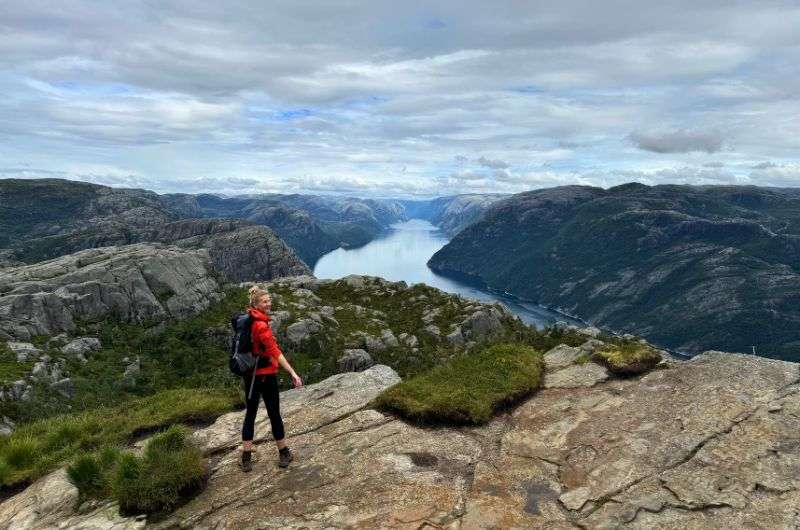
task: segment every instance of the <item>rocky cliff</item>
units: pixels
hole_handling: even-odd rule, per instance
[[[573,186],[526,192],[495,203],[478,222],[465,229],[431,258],[429,265],[437,272],[467,277],[536,302],[553,307],[610,329],[633,332],[661,345],[693,353],[709,348],[750,352],[753,345],[759,355],[800,361],[800,306],[795,302],[800,296],[800,190],[741,187],[648,186],[633,184],[607,189]]]
[[[221,284],[214,272],[207,250],[186,250],[147,244],[135,244],[126,246],[91,249],[36,264],[3,269],[0,273],[0,338],[27,340],[36,335],[54,335],[75,330],[77,321],[100,322],[113,317],[132,322],[145,322],[170,316],[181,317],[201,310],[222,296]]]
[[[688,362],[667,361],[645,377],[613,380],[595,365],[564,362],[580,356],[562,346],[547,354],[546,388],[483,427],[420,428],[370,408],[370,399],[399,380],[390,368],[379,365],[362,372],[342,374],[305,388],[281,394],[284,418],[296,460],[286,471],[278,468],[264,410],[256,427],[258,455],[254,471],[244,476],[236,466],[241,412],[223,415],[212,426],[195,431],[195,439],[210,459],[210,477],[203,492],[163,521],[121,516],[113,503],[79,502],[78,493],[61,469],[0,504],[0,525],[6,528],[403,528],[638,528],[643,529],[728,528],[787,529],[800,526],[800,446],[797,435],[800,425],[800,375],[797,364],[709,351]]]
[[[257,226],[245,221],[235,220],[201,219],[190,219],[170,223],[156,229],[147,231],[140,237],[144,240],[171,244],[190,249],[207,249],[212,266],[218,272],[229,282],[256,281],[266,281],[281,277],[305,275],[312,273],[307,265],[271,230],[265,226]]]

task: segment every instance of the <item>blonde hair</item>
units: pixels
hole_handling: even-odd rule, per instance
[[[269,297],[269,293],[265,290],[256,285],[254,285],[248,289],[249,297],[249,307],[254,308],[255,306],[263,296]]]

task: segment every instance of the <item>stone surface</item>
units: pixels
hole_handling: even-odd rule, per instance
[[[394,371],[381,365],[362,372],[337,375],[316,385],[281,393],[282,410],[295,460],[287,470],[279,469],[264,410],[260,411],[256,430],[259,454],[253,471],[245,476],[236,466],[242,412],[229,413],[193,435],[210,456],[211,472],[205,491],[152,528],[462,528],[514,528],[759,529],[797,528],[800,523],[800,367],[795,364],[742,355],[707,352],[690,362],[673,363],[639,378],[605,381],[590,387],[544,389],[483,427],[419,428],[364,406],[381,390],[399,381]],[[143,522],[120,517],[110,504],[83,516],[72,513],[77,494],[61,472],[51,475],[0,505],[0,528],[24,521],[28,528],[138,528]]]
[[[374,364],[374,361],[370,355],[364,349],[344,349],[344,355],[337,360],[338,370],[340,372],[356,372],[365,370]]]
[[[590,362],[583,364],[573,365],[545,375],[544,388],[565,388],[590,387],[608,379],[609,374],[606,368],[597,364]]]
[[[466,339],[474,341],[479,341],[492,339],[503,331],[503,326],[500,317],[501,313],[496,307],[487,308],[475,312],[462,322],[461,326]]]
[[[214,219],[188,219],[168,224],[154,232],[142,236],[143,240],[162,242],[192,249],[202,248],[207,249],[212,266],[230,282],[261,281],[286,276],[307,275],[311,274],[310,268],[267,226],[257,226],[242,220]]]
[[[222,290],[214,276],[207,252],[162,247],[150,244],[136,244],[122,247],[108,247],[83,251],[33,265],[0,270],[0,337],[26,339],[39,334],[51,335],[75,330],[77,321],[100,322],[112,316],[130,322],[142,322],[170,317],[184,317],[200,311],[222,296]]]
[[[101,344],[98,338],[91,337],[83,337],[72,340],[61,348],[62,353],[70,355],[85,355],[89,353],[101,349]]]
[[[41,479],[21,493],[4,501],[0,506],[0,528],[11,530],[59,529],[104,530],[132,530],[144,528],[146,522],[143,517],[124,517],[119,515],[118,507],[113,504],[105,504],[87,514],[76,514],[75,510],[79,497],[77,488],[70,482],[63,468]]]
[[[560,344],[545,353],[544,357],[545,365],[548,371],[557,370],[568,366],[574,363],[583,352],[578,348]]]
[[[31,359],[37,358],[43,351],[36,347],[32,343],[26,342],[9,341],[7,344],[8,348],[15,354],[18,362],[25,362]]]
[[[287,436],[292,436],[315,429],[322,425],[331,423],[362,408],[382,391],[401,381],[395,371],[384,365],[376,365],[364,371],[339,374],[312,385],[287,391],[281,394],[281,414],[285,424]],[[236,412],[221,416],[212,426],[195,433],[195,438],[206,453],[214,453],[236,447],[241,443],[241,425],[243,412]],[[262,403],[257,417],[255,431],[257,443],[272,439],[269,430],[269,421]]]
[[[299,343],[310,338],[315,333],[322,329],[322,325],[312,319],[302,319],[290,325],[286,329],[286,336],[288,340],[294,343]]]

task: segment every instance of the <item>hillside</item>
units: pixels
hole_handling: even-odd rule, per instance
[[[454,236],[466,227],[480,219],[485,211],[495,202],[508,196],[499,194],[466,194],[438,198],[426,201],[405,200],[400,202],[403,206],[408,217],[423,219],[428,221],[442,229],[447,235]]]
[[[83,249],[152,241],[153,233],[167,223],[180,220],[202,218],[223,218],[245,220],[257,225],[267,226],[282,239],[311,267],[321,255],[342,246],[356,246],[365,244],[387,229],[391,223],[406,219],[401,205],[392,201],[293,195],[271,195],[231,198],[223,198],[212,195],[158,194],[146,190],[114,188],[58,179],[17,180],[0,178],[0,264],[31,263],[64,255]]]
[[[547,306],[554,307],[598,325],[643,336],[658,344],[694,354],[705,349],[750,352],[754,345],[759,355],[800,361],[800,215],[800,190],[740,187],[647,186],[632,184],[609,189],[572,186],[521,193],[496,203],[484,215],[483,219],[465,229],[430,259],[429,264],[436,272],[468,278]]]
[[[241,411],[222,415],[211,426],[197,429],[192,438],[208,458],[209,476],[203,491],[164,519],[120,514],[115,502],[83,500],[63,470],[57,470],[0,504],[0,526],[18,528],[283,528],[629,528],[634,529],[739,528],[772,529],[797,527],[800,484],[795,471],[800,462],[797,442],[798,372],[797,364],[710,351],[688,362],[669,362],[642,378],[575,377],[593,365],[563,365],[564,347],[544,355],[549,367],[543,389],[482,427],[419,427],[371,408],[370,400],[400,380],[390,367],[379,365],[361,372],[340,374],[299,390],[285,391],[281,396],[283,415],[296,459],[287,471],[276,468],[266,417],[262,416],[257,426],[259,454],[254,470],[245,476],[236,468]],[[569,378],[559,377],[565,370],[574,374]]]

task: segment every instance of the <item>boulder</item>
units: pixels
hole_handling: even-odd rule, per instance
[[[590,355],[599,349],[606,345],[606,343],[600,340],[592,338],[583,343],[579,348],[584,354]]]
[[[5,393],[6,399],[10,401],[27,401],[31,398],[33,389],[25,380],[21,379],[13,382]]]
[[[446,339],[449,344],[454,347],[463,346],[465,343],[464,336],[460,327],[459,327],[445,336]]]
[[[70,481],[64,468],[62,468],[42,478],[20,493],[4,501],[0,506],[0,528],[19,530],[54,528],[64,529],[123,530],[138,530],[145,527],[146,521],[145,516],[127,517],[121,516],[117,505],[112,503],[101,503],[99,507],[86,513],[76,513],[75,508],[79,500],[79,491]]]
[[[566,388],[589,387],[593,386],[608,379],[609,374],[606,368],[591,362],[578,365],[572,365],[552,373],[548,373],[545,377],[544,388]]]
[[[289,311],[285,311],[275,311],[270,313],[270,326],[274,334],[277,335],[281,332],[285,325],[291,318],[291,314]]]
[[[36,358],[43,352],[31,343],[27,342],[21,342],[9,341],[7,344],[8,348],[15,354],[18,362],[26,362],[31,359]]]
[[[578,333],[585,336],[593,338],[597,338],[602,334],[602,330],[598,328],[593,326],[582,328],[578,328]]]
[[[545,365],[548,371],[554,371],[568,366],[572,364],[584,353],[580,348],[572,347],[562,344],[560,344],[545,353],[544,357]]]
[[[7,436],[11,434],[16,426],[15,422],[14,422],[9,418],[4,415],[0,421],[0,436]]]
[[[387,348],[395,348],[399,346],[399,340],[395,336],[391,329],[385,329],[381,331],[381,340],[386,347]]]
[[[421,318],[422,322],[426,324],[432,324],[435,319],[441,312],[441,308],[435,308],[429,310],[425,312]]]
[[[366,333],[363,337],[365,347],[368,352],[373,354],[377,353],[381,353],[386,350],[386,346],[384,342],[380,339]]]
[[[73,383],[70,378],[64,378],[55,382],[50,385],[51,389],[52,389],[60,394],[64,397],[68,398],[72,398],[75,392]]]
[[[357,372],[365,370],[375,364],[371,356],[364,349],[345,349],[343,352],[343,356],[337,360],[337,364],[339,373],[348,372]]]
[[[349,275],[341,279],[346,285],[352,288],[357,289],[363,289],[366,285],[365,281],[365,277],[357,275]]]
[[[418,339],[415,335],[406,333],[401,333],[398,337],[399,341],[406,346],[410,348],[416,348],[420,345]]]
[[[435,340],[439,340],[441,336],[440,330],[437,326],[433,324],[429,324],[422,329],[421,333]]]
[[[500,312],[495,308],[483,309],[475,312],[465,319],[461,324],[462,329],[466,339],[478,341],[489,340],[496,338],[503,330],[503,326],[500,318]]]
[[[286,336],[288,340],[296,344],[311,338],[311,336],[322,329],[322,325],[319,323],[311,319],[302,319],[286,327]]]
[[[101,346],[99,339],[92,337],[83,337],[72,340],[61,348],[62,353],[70,355],[82,355],[85,357],[88,353],[99,350]]]

